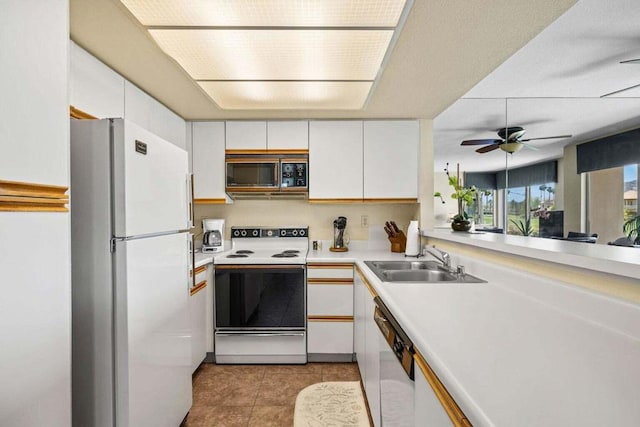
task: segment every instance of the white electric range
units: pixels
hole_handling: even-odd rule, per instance
[[[216,363],[306,363],[306,257],[308,249],[308,226],[290,227],[232,227],[231,232],[232,249],[230,253],[215,258],[215,320],[215,345]]]

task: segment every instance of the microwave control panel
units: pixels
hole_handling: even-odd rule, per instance
[[[281,188],[284,189],[290,188],[295,189],[306,189],[308,180],[308,170],[307,172],[308,165],[306,161],[286,160],[288,161],[282,161],[281,166]]]

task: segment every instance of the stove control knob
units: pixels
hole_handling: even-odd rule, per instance
[[[239,230],[234,230],[233,232],[233,236],[236,237],[238,237],[240,234]]]
[[[273,235],[273,230],[267,230],[267,235],[268,237],[272,237]]]
[[[259,233],[259,230],[253,230],[252,235],[254,237],[258,237]]]
[[[241,236],[246,237],[247,233],[247,232],[246,230],[242,230],[241,232]]]
[[[304,237],[306,233],[307,232],[303,229],[300,229],[299,231],[299,235],[302,237]]]
[[[285,237],[286,235],[286,229],[281,229],[280,231],[280,235],[281,237]]]
[[[299,235],[298,234],[298,230],[294,229],[292,231],[292,235],[295,236]]]

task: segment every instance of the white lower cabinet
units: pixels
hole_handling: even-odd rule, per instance
[[[354,353],[353,344],[353,263],[310,263],[307,267],[307,314],[308,326],[307,351],[310,361],[351,361]]]
[[[314,354],[347,355],[351,356],[353,352],[353,322],[345,321],[309,321],[308,326],[308,353]]]
[[[354,334],[354,343],[356,356],[374,427],[381,426],[380,409],[380,365],[381,335],[378,327],[374,320],[375,305],[374,300],[376,293],[356,267],[356,273],[354,278],[355,288],[355,300],[354,311],[355,315]]]
[[[429,384],[423,373],[418,369],[416,369],[415,376],[414,402],[415,420],[415,427],[421,427],[427,425],[435,427],[447,427],[452,426],[452,422]]]
[[[451,426],[460,427],[471,427],[472,425],[445,387],[440,381],[425,359],[418,353],[414,354],[415,366],[415,390],[414,394],[415,422],[415,427],[421,427],[427,425],[437,427],[447,427]]]
[[[195,269],[196,276],[195,285],[192,285],[189,307],[190,311],[191,339],[191,362],[192,372],[194,372],[206,357],[206,316],[207,310],[206,291],[209,286],[207,278],[207,266],[202,266]]]

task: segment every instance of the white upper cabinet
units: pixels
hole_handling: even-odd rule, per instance
[[[363,121],[357,121],[310,121],[309,126],[309,199],[363,199]]]
[[[190,123],[191,127],[192,141],[192,154],[194,181],[194,199],[225,199],[225,123],[221,121],[217,122],[194,122]]]
[[[309,144],[309,130],[308,121],[271,121],[267,122],[267,148],[270,150],[308,150]]]
[[[70,105],[98,118],[124,118],[124,78],[73,42],[70,42]]]
[[[401,199],[405,198],[418,199],[418,168],[419,146],[419,122],[415,120],[390,120],[386,121],[364,121],[364,199]]]
[[[140,89],[128,81],[125,81],[125,94],[124,102],[125,108],[124,113],[127,120],[131,121],[174,144],[186,150],[186,128],[185,121]]]
[[[226,121],[226,150],[267,150],[267,126],[266,121]]]

